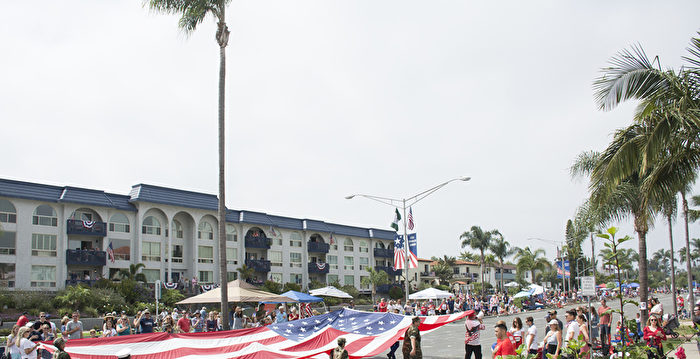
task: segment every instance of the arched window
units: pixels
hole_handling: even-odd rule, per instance
[[[353,252],[354,250],[354,245],[352,239],[348,238],[347,237],[344,241],[344,251],[349,252]]]
[[[359,247],[360,254],[361,253],[368,253],[369,251],[369,242],[366,240],[360,240]]]
[[[379,248],[384,249],[386,248],[384,244],[385,243],[379,242],[375,242],[375,248]]]
[[[9,200],[0,199],[0,222],[11,223],[16,223],[16,210],[13,204]]]
[[[207,222],[203,221],[199,223],[198,234],[198,239],[214,240],[214,234],[212,226]]]
[[[33,217],[33,224],[36,225],[48,226],[52,226],[57,227],[57,216],[55,210],[51,206],[45,205],[40,205],[35,209]]]
[[[237,242],[238,238],[237,237],[237,232],[235,226],[227,223],[226,228],[226,241],[233,242]]]
[[[179,221],[175,220],[173,220],[173,224],[176,236],[176,238],[182,239],[183,237],[184,239],[184,233],[182,225]]]
[[[159,235],[161,235],[161,225],[157,218],[153,216],[148,216],[143,220],[142,227],[142,234]]]
[[[124,214],[120,213],[116,213],[110,218],[109,227],[109,231],[113,232],[117,232],[130,233],[130,226],[128,218]]]

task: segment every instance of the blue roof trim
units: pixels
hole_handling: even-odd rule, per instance
[[[218,207],[218,199],[216,195],[207,194],[196,192],[169,188],[144,184],[133,185],[130,195],[131,197],[130,202],[136,202],[140,201],[178,206],[183,207],[194,208],[217,211]]]
[[[132,203],[140,201],[216,211],[218,207],[218,199],[216,195],[143,184],[133,185],[129,195],[113,194],[98,190],[67,186],[63,187],[4,179],[0,178],[0,197],[19,198],[49,202],[55,202],[74,203],[113,208],[128,211],[138,211]],[[237,223],[243,222],[268,227],[275,227],[294,230],[304,230],[367,238],[393,240],[395,235],[393,231],[343,225],[310,219],[302,219],[268,214],[260,212],[227,209],[226,216],[226,222]]]
[[[17,181],[5,179],[0,179],[0,196],[52,202],[58,202],[60,196],[63,190],[63,187],[53,186],[49,185]]]

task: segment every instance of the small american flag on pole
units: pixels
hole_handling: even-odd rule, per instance
[[[414,228],[414,223],[412,211],[412,207],[409,207],[408,220],[408,228],[409,230],[413,230]]]

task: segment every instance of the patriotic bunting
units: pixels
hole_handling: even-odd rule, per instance
[[[177,289],[178,285],[178,283],[174,282],[163,282],[163,286],[167,289]]]

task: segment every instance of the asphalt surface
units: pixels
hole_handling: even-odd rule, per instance
[[[432,332],[422,336],[422,346],[423,358],[430,359],[453,358],[463,358],[465,353],[464,344],[466,328],[464,319],[443,326]],[[496,340],[493,328],[497,321],[504,320],[509,327],[515,317],[519,316],[524,323],[526,317],[530,316],[534,318],[537,329],[537,342],[544,340],[545,318],[548,310],[537,310],[505,316],[491,317],[484,318],[485,330],[481,332],[481,341],[483,358],[491,358],[491,347]],[[658,295],[666,312],[672,312],[672,297],[668,295]],[[577,307],[584,304],[579,303],[568,305],[561,309],[557,309],[557,318],[565,323],[564,313],[567,309]],[[625,316],[632,319],[639,310],[635,305],[627,304],[625,308]],[[608,305],[615,309],[619,309],[619,299],[608,299]],[[376,359],[387,358],[388,351],[383,354],[371,358]],[[619,315],[615,314],[612,319],[615,324],[619,319]],[[396,354],[397,358],[402,358],[400,346]],[[600,303],[596,301],[591,303],[592,307],[597,308]]]

